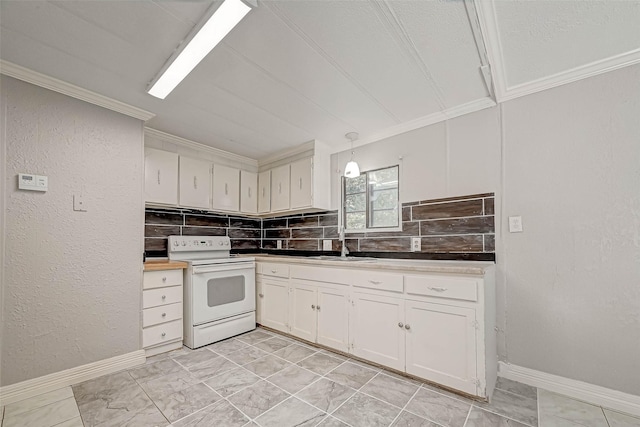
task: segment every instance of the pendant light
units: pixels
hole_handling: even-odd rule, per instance
[[[351,145],[351,157],[350,161],[346,164],[344,172],[344,176],[348,178],[355,178],[360,176],[360,169],[358,164],[353,158],[354,154],[353,147],[353,142],[358,139],[359,135],[357,132],[349,132],[344,136],[350,141]]]

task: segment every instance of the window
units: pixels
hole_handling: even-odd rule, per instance
[[[390,167],[366,172],[355,178],[344,178],[344,197],[343,204],[345,229],[349,231],[363,231],[370,229],[381,231],[399,230],[401,226],[400,221],[399,196],[399,166]]]

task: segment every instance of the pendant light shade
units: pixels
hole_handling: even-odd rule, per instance
[[[360,176],[360,172],[359,165],[352,159],[346,164],[344,172],[344,176],[348,178],[355,178],[359,176]]]
[[[350,161],[346,164],[344,172],[344,176],[348,178],[355,178],[360,176],[360,170],[359,166],[355,160],[353,159],[354,155],[354,151],[351,152],[351,157]],[[350,132],[345,135],[346,138],[350,140],[351,144],[351,148],[353,149],[353,142],[358,139],[358,132]]]

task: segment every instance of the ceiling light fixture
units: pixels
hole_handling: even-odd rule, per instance
[[[346,164],[344,172],[344,176],[348,178],[355,178],[360,176],[360,169],[357,163],[353,159],[354,154],[353,147],[353,142],[358,139],[359,135],[357,132],[350,132],[345,135],[346,138],[350,140],[351,144],[351,157],[350,161]]]
[[[257,6],[256,0],[225,0],[219,7],[215,3],[207,12],[204,18],[192,31],[182,44],[183,48],[178,48],[165,64],[158,75],[150,84],[147,91],[151,95],[163,100],[199,63],[245,16],[252,8]]]

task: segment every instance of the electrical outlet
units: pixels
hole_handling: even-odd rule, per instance
[[[522,232],[523,230],[522,217],[520,216],[510,216],[509,219],[509,232],[513,233],[518,232]]]
[[[86,205],[84,199],[82,195],[74,195],[73,198],[73,209],[74,211],[85,212],[87,211]]]
[[[282,249],[282,240],[277,240],[276,245],[277,243],[277,249]]]
[[[412,237],[411,242],[411,251],[414,252],[420,252],[421,250],[421,238],[419,237]]]

